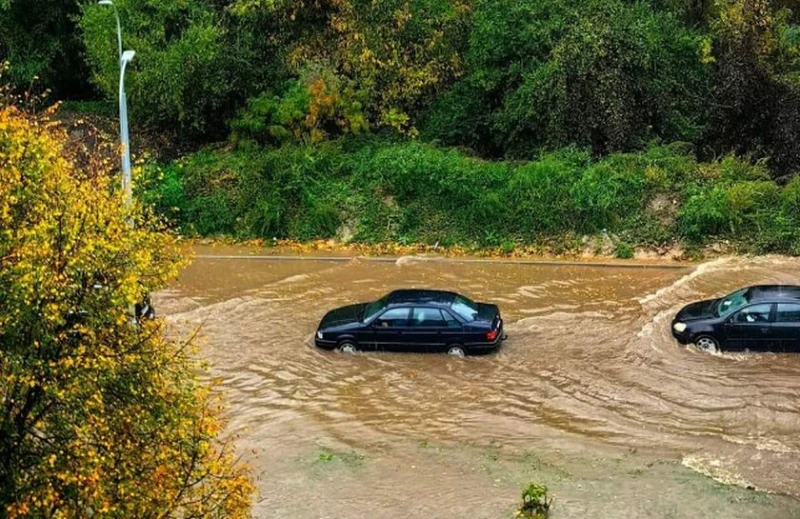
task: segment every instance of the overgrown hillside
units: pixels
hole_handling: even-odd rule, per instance
[[[430,241],[505,245],[554,240],[609,231],[630,245],[681,240],[694,245],[727,238],[747,249],[798,252],[795,173],[800,169],[800,4],[795,0],[349,0],[118,0],[126,47],[138,51],[126,82],[135,131],[155,134],[199,151],[174,164],[163,164],[164,178],[151,174],[146,192],[189,233],[302,238],[344,235],[360,240]],[[12,60],[12,80],[25,89],[36,74],[58,99],[116,99],[118,72],[113,10],[90,2],[0,0],[0,56]],[[50,73],[66,63],[70,72]]]
[[[567,149],[550,153],[530,162],[487,161],[425,144],[357,139],[343,139],[319,145],[289,146],[268,150],[258,148],[200,152],[162,170],[150,170],[144,193],[148,201],[180,223],[187,232],[203,235],[230,235],[242,238],[288,238],[302,240],[334,238],[372,243],[388,242],[497,247],[507,251],[524,244],[539,244],[565,252],[585,245],[584,236],[615,235],[616,254],[627,257],[633,245],[659,246],[679,239],[695,249],[719,239],[732,240],[743,251],[800,253],[800,176],[782,188],[771,180],[768,169],[730,157],[710,163],[698,163],[683,146],[653,147],[638,153],[618,153],[594,160],[588,153]]]

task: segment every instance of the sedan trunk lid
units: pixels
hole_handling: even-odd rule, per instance
[[[478,303],[478,312],[475,320],[486,321],[484,322],[494,323],[496,319],[499,319],[499,307],[494,304]]]

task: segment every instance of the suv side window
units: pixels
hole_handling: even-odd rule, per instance
[[[409,308],[394,308],[388,310],[385,312],[375,320],[375,324],[380,327],[399,327],[404,326],[407,324],[409,313]]]
[[[796,323],[800,324],[800,304],[780,303],[777,306],[776,322],[791,323]]]
[[[768,304],[757,304],[743,309],[734,315],[734,322],[743,324],[764,323],[769,323],[772,304],[766,303]]]
[[[446,323],[439,309],[433,308],[419,308],[413,308],[412,321],[412,326],[430,328],[442,328],[446,327]]]

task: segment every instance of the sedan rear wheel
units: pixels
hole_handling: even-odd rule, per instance
[[[459,345],[453,345],[448,348],[447,353],[448,355],[458,357],[465,357],[466,353],[463,347]]]
[[[715,338],[705,335],[699,337],[695,339],[694,343],[698,350],[710,352],[714,353],[719,351],[719,345]]]
[[[353,354],[358,352],[358,348],[354,342],[348,341],[344,341],[338,345],[338,350],[343,353]]]

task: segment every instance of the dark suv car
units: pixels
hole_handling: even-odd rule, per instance
[[[476,303],[465,297],[452,292],[428,290],[397,290],[374,302],[347,306],[330,311],[323,318],[316,333],[315,344],[321,348],[352,352],[363,350],[444,352],[457,356],[493,350],[505,339],[499,308],[495,304]]]
[[[733,351],[752,350],[782,352],[800,352],[800,287],[781,285],[761,285],[741,289],[723,298],[697,302],[684,307],[676,316],[672,324],[672,333],[681,344],[694,343],[699,349],[716,351],[721,349]]]

